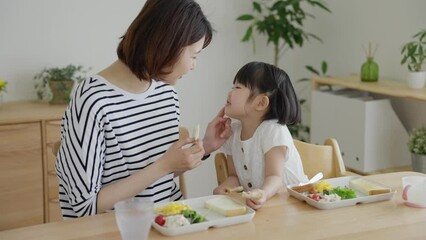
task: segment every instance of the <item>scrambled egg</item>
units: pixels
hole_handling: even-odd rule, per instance
[[[321,193],[325,190],[329,190],[328,191],[333,189],[333,186],[329,183],[323,180],[324,181],[322,181],[315,183],[314,184],[314,185],[316,192]]]
[[[190,209],[190,207],[181,203],[175,202],[171,202],[163,207],[159,207],[155,208],[155,211],[164,215],[167,216],[179,214],[181,214],[181,212],[185,210]]]

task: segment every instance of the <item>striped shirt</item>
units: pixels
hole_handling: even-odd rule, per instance
[[[173,87],[161,81],[152,81],[148,90],[140,94],[131,94],[111,84],[100,76],[95,75],[79,84],[73,93],[73,97],[62,119],[61,138],[61,143],[56,162],[56,170],[59,181],[59,197],[62,213],[64,219],[93,215],[97,213],[97,195],[102,187],[124,178],[156,161],[179,137],[179,103],[177,93]],[[178,200],[183,196],[173,180],[175,174],[171,173],[159,179],[135,197],[148,198],[155,202],[166,202]]]

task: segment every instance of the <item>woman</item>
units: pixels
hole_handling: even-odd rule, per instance
[[[223,108],[208,126],[202,142],[191,139],[178,140],[179,114],[179,106],[178,97],[172,85],[196,65],[196,59],[201,50],[209,45],[212,38],[212,28],[198,4],[192,0],[147,0],[144,7],[123,36],[117,50],[118,60],[96,75],[79,84],[63,117],[61,146],[58,153],[56,168],[60,183],[59,191],[62,214],[65,219],[97,214],[113,208],[115,202],[133,197],[148,198],[155,202],[166,202],[181,199],[181,194],[173,179],[175,175],[199,166],[203,157],[220,147],[230,134],[230,120],[224,117]]]

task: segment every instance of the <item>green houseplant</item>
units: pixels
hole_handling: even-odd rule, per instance
[[[424,86],[426,79],[426,72],[422,70],[422,66],[426,59],[426,30],[422,30],[413,36],[414,41],[410,41],[403,46],[401,50],[403,57],[401,61],[401,65],[407,64],[409,71],[407,79],[409,88],[421,88]]]
[[[298,139],[302,141],[307,142],[310,134],[310,127],[302,124],[303,123],[298,123],[298,124],[291,126],[289,126],[289,130],[294,138]],[[327,62],[323,60],[321,63],[321,70],[318,70],[314,67],[310,65],[305,65],[305,69],[312,74],[321,77],[327,77],[327,74],[328,66]],[[304,77],[296,81],[299,82],[309,82],[311,78]],[[301,107],[306,107],[307,102],[306,99],[300,99],[300,103]]]
[[[37,93],[38,98],[41,100],[48,98],[50,98],[49,103],[54,104],[65,104],[69,102],[70,98],[70,94],[75,82],[75,81],[80,82],[85,78],[84,74],[91,69],[87,69],[80,65],[76,65],[70,64],[65,67],[61,68],[57,67],[49,68],[45,68],[40,72],[34,76],[35,86]],[[47,86],[49,86],[50,94],[48,90]]]
[[[312,14],[306,12],[303,8],[307,4],[314,7],[318,7],[328,12],[331,12],[327,6],[320,0],[277,0],[273,1],[257,0],[252,0],[253,10],[253,14],[244,14],[238,17],[237,20],[250,22],[250,24],[246,31],[242,41],[245,42],[252,40],[254,45],[253,29],[257,31],[260,35],[266,35],[268,44],[272,42],[274,49],[274,65],[277,66],[281,56],[288,48],[292,49],[297,46],[302,47],[305,41],[311,38],[322,41],[318,36],[303,30],[304,22],[309,18],[315,18]]]
[[[255,51],[255,39],[252,32],[256,30],[259,35],[265,35],[267,38],[267,44],[272,43],[274,50],[274,65],[277,66],[283,54],[289,49],[293,49],[297,46],[302,47],[306,40],[315,39],[322,42],[321,38],[313,34],[303,30],[304,22],[309,18],[315,18],[312,14],[306,12],[303,8],[307,5],[314,7],[318,7],[328,12],[332,11],[320,0],[276,0],[272,1],[258,0],[252,0],[253,11],[251,14],[244,14],[238,17],[236,20],[250,22],[242,39],[243,43],[252,40],[253,44],[253,51]],[[293,137],[306,142],[309,137],[309,127],[299,123],[289,127]],[[306,100],[301,98],[300,102],[301,106]]]
[[[426,173],[426,127],[424,127],[417,129],[413,129],[413,130],[410,135],[408,143],[408,147],[412,157],[412,166],[414,171],[416,171]]]

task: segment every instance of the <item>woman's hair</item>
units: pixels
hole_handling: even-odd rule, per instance
[[[118,58],[130,68],[130,69],[139,79],[148,81],[161,75],[171,73],[163,71],[167,67],[172,66],[177,62],[184,47],[194,44],[204,37],[205,37],[203,48],[207,47],[212,39],[212,28],[209,22],[203,13],[199,4],[192,0],[147,0],[141,11],[131,24],[122,38],[118,46],[117,52]]]
[[[300,105],[290,79],[286,72],[279,68],[267,63],[259,62],[250,62],[242,67],[235,76],[233,83],[238,83],[243,85],[251,90],[250,99],[260,94],[266,94],[269,98],[270,106],[262,120],[277,119],[279,124],[293,125],[300,122]]]

